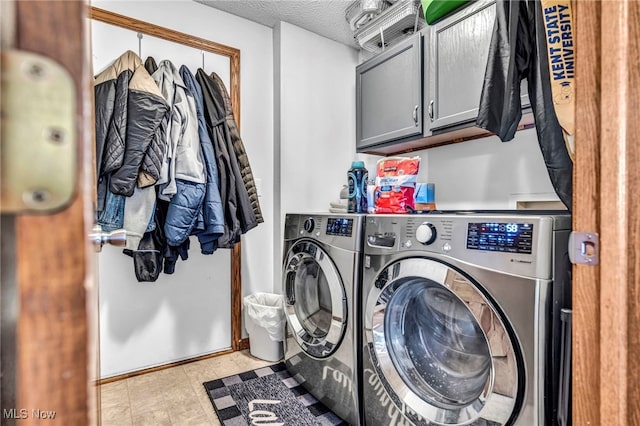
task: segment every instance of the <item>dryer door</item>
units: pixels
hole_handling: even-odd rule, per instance
[[[283,274],[285,299],[285,312],[288,324],[297,342],[306,353],[317,358],[324,358],[330,356],[338,347],[346,329],[347,311],[345,290],[339,274],[334,264],[326,252],[315,242],[308,240],[300,240],[289,249],[285,261]]]
[[[414,423],[447,425],[476,424],[503,425],[507,423],[516,409],[520,384],[516,364],[516,345],[512,341],[499,314],[479,289],[478,285],[448,265],[426,258],[408,258],[391,264],[376,277],[376,285],[368,295],[366,311],[370,318],[365,318],[365,336],[374,368],[392,399]]]

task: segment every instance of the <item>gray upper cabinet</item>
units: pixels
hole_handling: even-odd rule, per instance
[[[423,135],[423,61],[423,48],[422,35],[418,33],[395,45],[373,58],[359,65],[356,69],[356,150],[363,151],[366,147]]]
[[[429,97],[425,101],[431,130],[474,121],[477,117],[479,104],[495,17],[495,2],[480,1],[473,4],[459,12],[431,26],[429,48],[429,67],[428,71],[429,87]]]
[[[477,0],[417,34],[358,66],[356,70],[356,125],[356,151],[385,155],[416,150],[438,145],[489,136],[490,132],[475,126],[496,14],[496,0]],[[520,129],[534,124],[527,92],[527,83],[524,79],[521,86],[521,101],[523,112]]]
[[[430,121],[424,126],[432,131],[476,121],[495,19],[496,5],[494,0],[480,0],[430,27],[430,33],[428,51],[429,59],[426,71],[428,82],[427,95],[425,101],[425,112]],[[522,108],[530,106],[528,97],[526,79],[521,86]]]

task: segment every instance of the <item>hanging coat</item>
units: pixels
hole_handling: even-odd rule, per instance
[[[158,68],[157,63],[153,57],[149,56],[145,61],[144,64],[145,68],[149,73],[151,76]]]
[[[528,79],[528,92],[534,115],[539,143],[551,182],[561,201],[571,210],[572,204],[572,187],[573,165],[565,141],[562,128],[555,113],[553,95],[551,87],[548,57],[547,34],[544,23],[545,19],[540,2],[532,0],[499,0],[496,5],[496,16],[480,103],[477,125],[494,133],[504,141],[513,139],[521,115],[520,92],[520,83],[523,78]]]
[[[203,160],[199,139],[195,100],[186,87],[175,66],[169,60],[163,60],[158,65],[158,69],[152,76],[157,83],[171,107],[170,112],[164,127],[164,136],[167,142],[167,151],[161,174],[159,199],[170,200],[164,228],[167,244],[173,246],[179,246],[187,239],[195,225],[204,197],[206,179]]]
[[[106,231],[123,227],[125,210],[125,197],[133,195],[144,160],[147,149],[153,144],[162,120],[167,110],[168,106],[158,88],[135,53],[128,50],[95,78],[96,162],[98,185],[98,195],[97,204],[98,222]]]
[[[111,172],[110,189],[113,193],[128,196],[132,195],[145,154],[168,107],[162,95],[144,67],[140,58],[133,52],[127,51],[95,78],[97,164],[99,177]]]
[[[153,229],[145,233],[138,245],[136,250],[127,249],[123,250],[124,254],[131,256],[134,262],[134,270],[138,282],[155,282],[162,271],[166,242],[164,232],[164,228],[166,209],[168,203],[160,200],[155,207],[155,213],[153,217],[154,224]]]
[[[257,221],[252,209],[250,200],[243,181],[233,149],[228,127],[226,121],[226,113],[223,100],[216,87],[215,81],[200,68],[196,75],[196,79],[202,90],[205,110],[205,120],[207,124],[207,129],[214,145],[219,173],[220,183],[220,193],[224,209],[225,223],[224,233],[218,240],[218,247],[231,248],[235,243],[240,241],[240,235],[257,226]]]
[[[212,142],[206,127],[202,91],[195,78],[188,68],[182,65],[179,72],[187,88],[194,97],[198,122],[199,137],[207,175],[205,198],[202,204],[201,217],[196,225],[197,232],[202,254],[212,254],[217,247],[217,240],[224,232],[224,213],[220,193],[218,171],[215,154]]]
[[[262,223],[263,219],[260,206],[256,187],[248,157],[242,140],[240,136],[239,130],[233,114],[233,110],[229,94],[221,78],[214,72],[211,75],[219,92],[222,96],[226,113],[226,120],[232,142],[233,149],[238,161],[243,181],[250,199],[252,208],[258,223]]]
[[[167,148],[161,174],[160,185],[164,185],[161,189],[160,197],[168,201],[176,192],[176,179],[198,183],[205,183],[206,179],[204,166],[199,139],[195,100],[185,85],[176,67],[169,60],[163,60],[158,65],[158,69],[153,73],[152,77],[160,88],[162,94],[170,106],[170,113],[167,117],[163,127]]]

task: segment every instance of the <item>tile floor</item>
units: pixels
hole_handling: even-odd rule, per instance
[[[253,357],[247,350],[194,362],[101,385],[101,426],[206,426],[221,425],[201,383],[273,364]]]

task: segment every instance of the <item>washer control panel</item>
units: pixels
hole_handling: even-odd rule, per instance
[[[349,218],[333,218],[331,217],[327,219],[326,234],[336,236],[351,237],[353,232],[353,219]]]
[[[420,255],[435,255],[525,276],[545,277],[549,275],[553,237],[556,230],[570,229],[570,216],[565,214],[557,215],[529,214],[519,213],[514,214],[474,213],[461,212],[429,215],[369,215],[366,220],[364,250],[366,255],[386,255],[396,252],[420,253]]]
[[[532,253],[532,246],[534,225],[530,223],[502,222],[473,222],[467,224],[467,231],[466,248],[474,250],[491,251],[530,254]]]
[[[362,250],[364,239],[362,234],[364,229],[365,216],[357,214],[347,214],[339,215],[321,212],[319,213],[287,213],[285,217],[283,241],[294,241],[302,238],[314,240],[329,246],[357,252]]]

